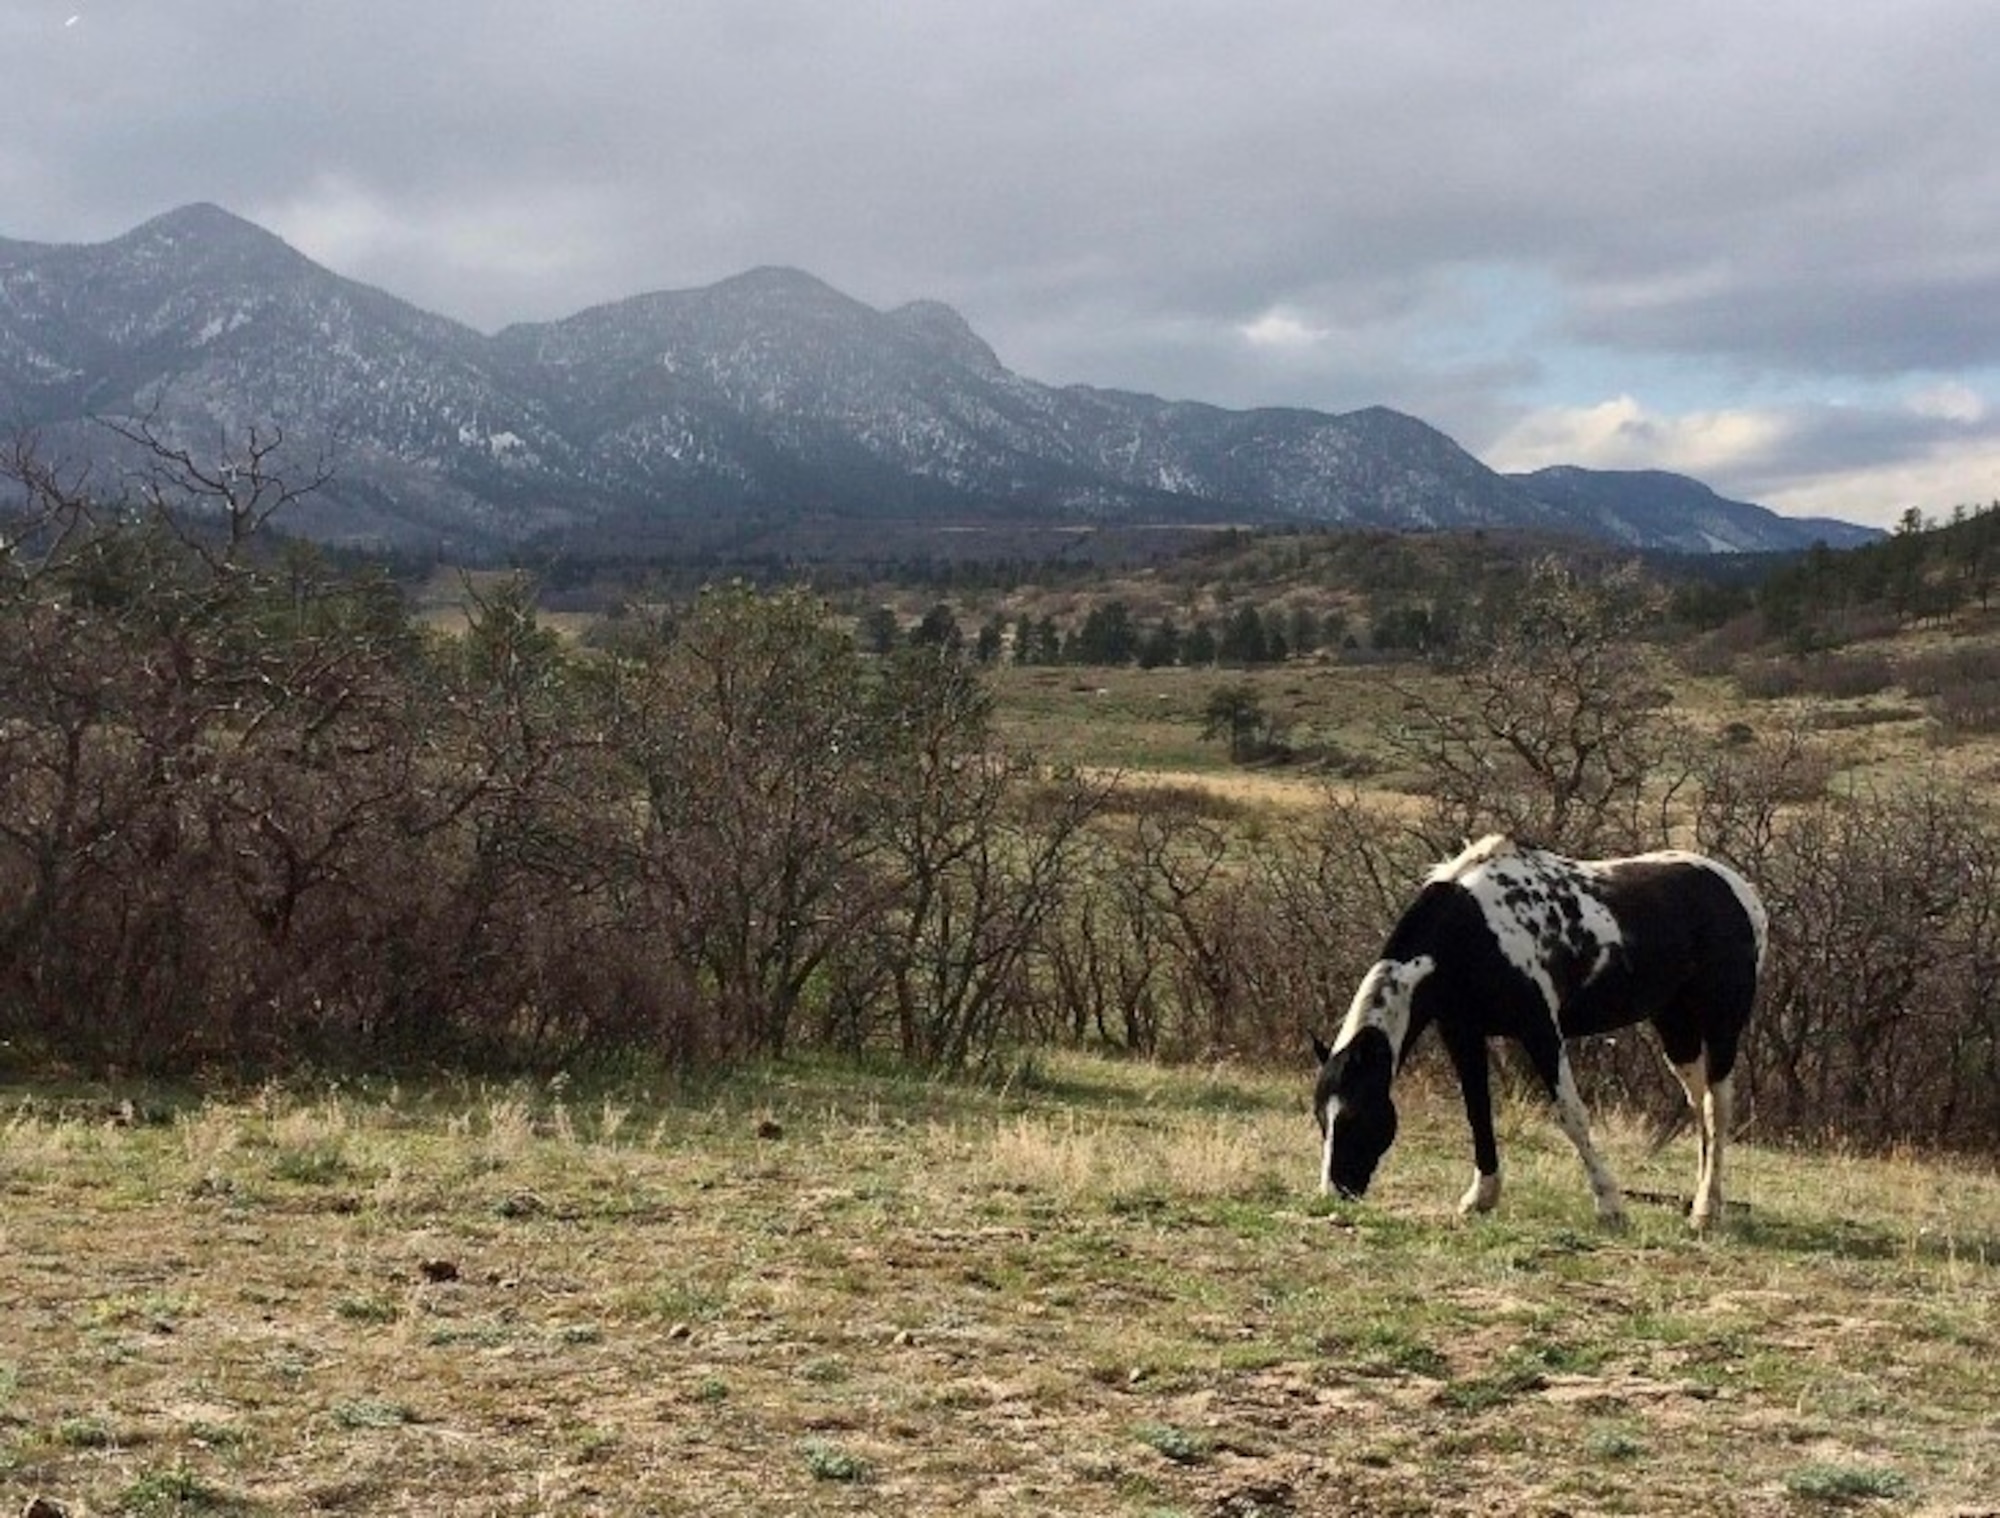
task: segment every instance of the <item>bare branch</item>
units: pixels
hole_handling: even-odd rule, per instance
[[[237,566],[246,545],[278,514],[325,487],[334,473],[323,450],[302,482],[293,480],[284,470],[286,435],[276,423],[254,424],[233,450],[224,439],[209,462],[170,440],[159,422],[157,399],[153,407],[136,419],[98,418],[99,425],[139,449],[148,462],[131,478],[144,504],[161,523],[214,569]],[[219,518],[224,528],[224,547],[218,554],[191,524],[207,517]]]

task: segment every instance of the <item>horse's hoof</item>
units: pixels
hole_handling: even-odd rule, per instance
[[[1500,1176],[1496,1173],[1492,1175],[1478,1175],[1458,1203],[1458,1212],[1461,1217],[1492,1211],[1497,1205],[1501,1190]]]

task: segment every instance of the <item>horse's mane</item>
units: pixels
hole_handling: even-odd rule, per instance
[[[1506,834],[1490,834],[1468,845],[1458,856],[1435,867],[1426,878],[1426,883],[1447,884],[1454,882],[1477,866],[1496,858],[1527,851],[1530,846]]]

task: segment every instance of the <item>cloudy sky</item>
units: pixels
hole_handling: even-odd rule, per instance
[[[760,264],[795,264],[878,307],[926,296],[950,301],[1022,374],[1239,405],[1394,406],[1436,424],[1490,464],[1671,468],[1783,511],[1877,522],[2000,498],[2000,7],[1986,0],[1628,4],[1558,0],[650,0],[6,0],[0,19],[9,95],[0,140],[0,237],[95,242],[186,201],[217,201],[337,270],[487,330],[649,290],[698,286]]]

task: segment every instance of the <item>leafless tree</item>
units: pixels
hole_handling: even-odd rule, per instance
[[[1676,763],[1676,727],[1667,714],[1663,664],[1641,638],[1655,617],[1660,593],[1633,568],[1620,568],[1597,580],[1587,579],[1558,559],[1538,560],[1513,605],[1492,611],[1454,664],[1447,696],[1408,686],[1402,692],[1410,720],[1394,738],[1404,761],[1423,773],[1431,794],[1430,843],[1441,852],[1485,831],[1513,831],[1548,846],[1583,855],[1635,848],[1660,840],[1686,774]]]

